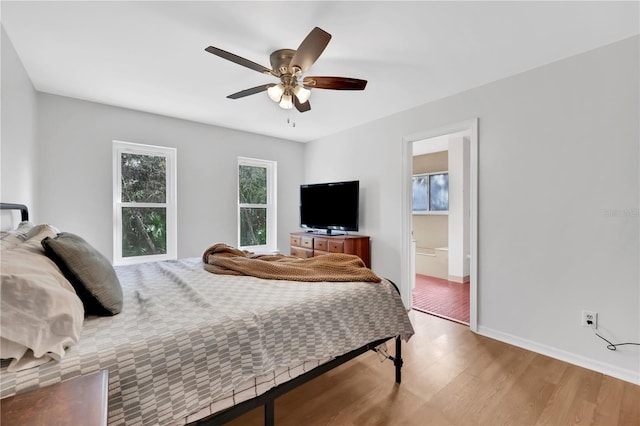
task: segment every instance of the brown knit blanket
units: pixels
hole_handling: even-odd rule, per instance
[[[208,271],[216,274],[237,275],[246,275],[266,279],[314,282],[327,281],[348,282],[352,281],[381,282],[380,278],[367,268],[359,257],[352,255],[335,253],[304,259],[280,254],[274,255],[262,255],[240,250],[222,243],[218,243],[208,248],[203,255],[204,268]]]

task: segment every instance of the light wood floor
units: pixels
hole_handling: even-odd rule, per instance
[[[479,425],[640,425],[640,386],[636,385],[503,343],[474,334],[465,326],[412,310],[410,315],[416,331],[409,343],[403,343],[403,383],[397,386],[394,381],[394,369],[390,361],[380,363],[377,355],[371,351],[317,378],[277,399],[275,405],[276,425]],[[263,413],[261,407],[235,420],[231,425],[263,425]],[[390,341],[388,350],[393,353],[394,345]]]

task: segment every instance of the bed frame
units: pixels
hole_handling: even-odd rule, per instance
[[[202,425],[212,426],[222,425],[260,406],[264,406],[264,426],[274,426],[275,420],[275,399],[292,390],[321,375],[370,350],[377,352],[376,347],[391,339],[395,339],[396,352],[395,356],[385,355],[388,359],[392,360],[395,367],[395,382],[401,384],[401,370],[403,363],[401,355],[401,336],[396,336],[372,342],[352,351],[337,357],[332,360],[313,369],[291,380],[281,384],[258,396],[207,417],[188,424],[189,426]],[[397,291],[397,286],[392,281],[392,283]]]
[[[28,221],[29,219],[28,209],[25,205],[21,204],[7,203],[0,203],[0,210],[19,210],[21,214],[21,221]]]
[[[395,368],[395,382],[401,384],[401,370],[403,363],[401,355],[401,336],[392,336],[372,342],[352,351],[337,357],[332,360],[277,386],[258,396],[199,420],[188,424],[192,426],[199,425],[222,425],[260,406],[264,406],[264,426],[273,426],[275,422],[275,399],[305,383],[337,367],[370,350],[376,352],[378,346],[390,340],[395,338],[395,356],[385,355],[388,359],[392,361]],[[0,210],[20,210],[22,222],[29,219],[28,209],[24,204],[0,203]],[[389,279],[395,288],[399,292],[399,288]]]

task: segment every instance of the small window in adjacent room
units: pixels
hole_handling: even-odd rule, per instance
[[[447,213],[449,209],[448,191],[449,181],[448,173],[443,172],[433,173],[413,175],[413,214],[443,213]]]
[[[277,236],[276,223],[277,219],[276,206],[276,189],[277,163],[272,161],[238,157],[238,246],[243,249],[255,251],[277,251]]]
[[[177,258],[176,199],[176,149],[164,147],[113,141],[113,158],[114,236],[114,264],[119,265]]]

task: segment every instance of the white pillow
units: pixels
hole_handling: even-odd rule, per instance
[[[35,225],[32,222],[24,221],[19,224],[17,228],[13,230],[6,230],[0,231],[0,249],[10,249],[14,248],[18,246],[28,239],[28,232],[33,229]]]
[[[64,355],[66,348],[74,345],[78,342],[84,318],[84,311],[82,303],[69,283],[54,262],[47,258],[41,245],[41,240],[47,236],[56,236],[55,231],[46,226],[28,240],[11,250],[4,250],[0,259],[1,282],[0,303],[0,359],[12,359],[8,371],[16,371],[34,367],[54,359],[59,361]]]

